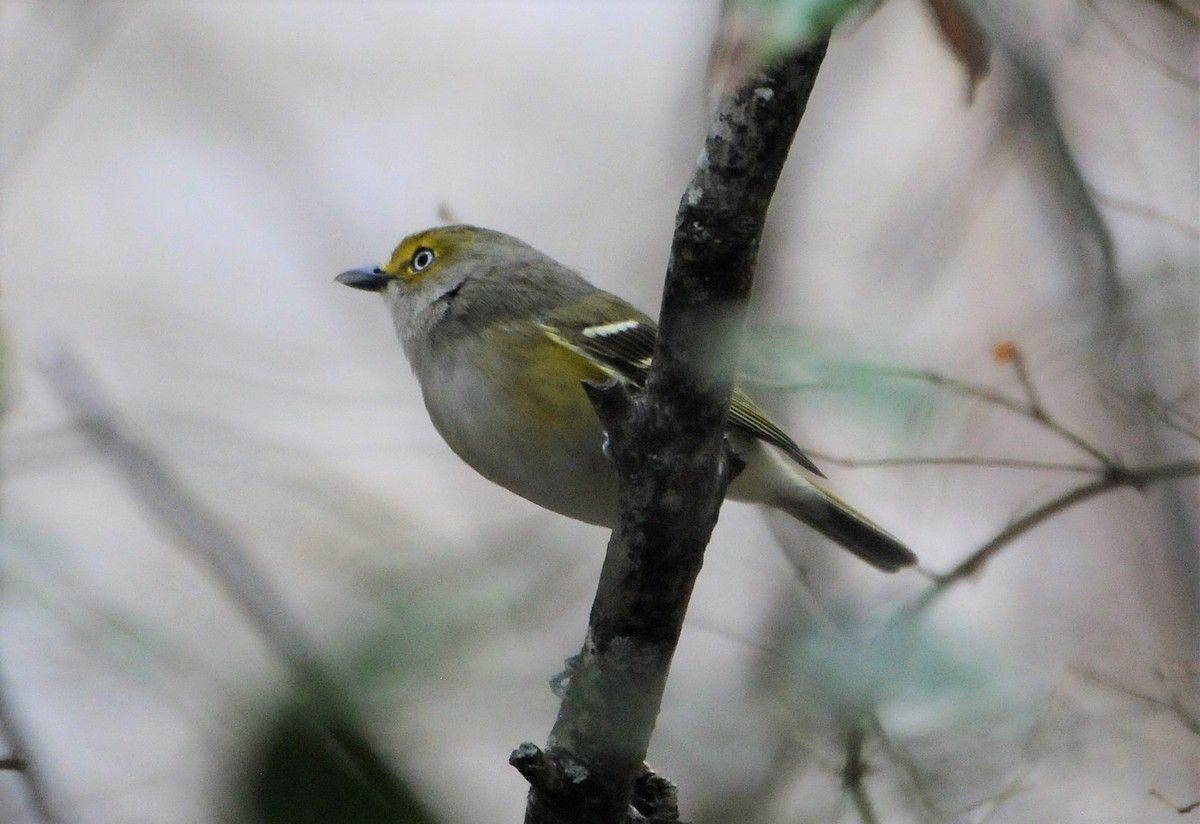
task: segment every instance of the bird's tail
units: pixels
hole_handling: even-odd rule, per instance
[[[791,487],[786,497],[769,501],[770,505],[791,515],[837,543],[868,563],[884,571],[893,572],[917,562],[916,555],[896,538],[826,490],[813,483]]]
[[[729,491],[729,497],[764,504],[787,513],[816,530],[870,564],[884,571],[892,572],[916,563],[916,555],[896,538],[827,490],[812,482],[789,460],[761,442],[749,445],[748,461],[744,472],[734,482]]]

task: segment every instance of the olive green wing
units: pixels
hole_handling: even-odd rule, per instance
[[[825,477],[818,467],[810,460],[795,441],[775,424],[760,407],[739,388],[735,387],[729,411],[729,419],[731,424],[777,447],[801,466],[821,477]]]
[[[640,387],[644,385],[652,359],[657,333],[655,322],[628,304],[618,300],[616,305],[625,310],[613,319],[597,321],[614,315],[614,298],[604,293],[597,293],[564,310],[552,314],[542,321],[543,331],[554,341],[587,358],[613,377]],[[729,413],[730,424],[780,449],[802,467],[820,476],[825,477],[789,435],[777,426],[741,389],[734,388]]]

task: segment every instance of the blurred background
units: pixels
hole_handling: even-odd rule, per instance
[[[520,741],[544,743],[558,704],[547,683],[579,647],[608,534],[543,511],[482,480],[453,456],[434,432],[380,301],[332,283],[338,271],[385,260],[402,235],[449,219],[509,231],[654,314],[677,206],[701,146],[714,96],[746,37],[800,32],[798,4],[768,14],[693,0],[644,2],[83,2],[0,2],[0,309],[4,360],[0,575],[0,759],[0,822],[520,821],[527,786],[506,760]],[[1200,7],[1189,0],[1004,0],[975,4],[891,0],[838,26],[769,217],[747,342],[747,385],[824,467],[834,488],[917,550],[922,570],[882,576],[805,530],[738,503],[724,508],[690,611],[648,761],[679,785],[683,818],[697,822],[1171,822],[1200,798],[1197,317],[1200,264]],[[383,779],[389,804],[346,801],[313,718],[324,717]],[[1139,468],[1138,486],[1063,497],[1108,478],[1117,463]],[[938,579],[1000,535],[990,564]],[[1046,507],[1045,517],[1004,543],[1003,530]],[[980,27],[974,40],[952,25],[967,11]]]

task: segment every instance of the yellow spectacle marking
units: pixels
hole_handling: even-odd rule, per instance
[[[403,239],[395,249],[388,263],[380,268],[384,273],[411,282],[422,279],[439,268],[447,259],[452,258],[459,249],[472,241],[472,233],[468,227],[439,227],[408,236]],[[435,259],[433,264],[419,272],[413,272],[411,265],[413,256],[419,248],[427,248],[434,253]]]

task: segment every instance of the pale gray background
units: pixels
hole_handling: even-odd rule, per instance
[[[279,664],[204,571],[144,514],[110,467],[78,437],[33,364],[62,342],[79,351],[139,433],[243,539],[334,663],[373,626],[396,633],[400,613],[417,663],[367,689],[379,739],[454,822],[519,821],[525,785],[505,759],[520,740],[543,741],[557,705],[544,683],[579,645],[607,534],[543,512],[482,480],[456,460],[433,432],[379,301],[331,282],[339,270],[384,260],[403,234],[439,222],[438,212],[515,234],[654,312],[675,212],[707,125],[704,71],[718,16],[712,2],[607,2],[4,2],[0,7],[3,108],[1,248],[6,375],[2,655],[7,691],[65,816],[76,822],[213,822],[227,807],[226,779],[260,701],[280,679]],[[1172,439],[1155,446],[1097,397],[1132,373],[1173,397],[1196,383],[1197,121],[1195,31],[1149,3],[1095,2],[1137,46],[1135,50],[1081,2],[1014,0],[986,4],[1012,44],[1052,81],[1064,130],[1091,187],[1114,202],[1105,206],[1134,328],[1115,358],[1095,347],[1097,270],[1024,125],[996,138],[1015,73],[1003,56],[969,107],[964,76],[917,2],[898,0],[835,37],[771,216],[754,319],[799,327],[808,357],[787,367],[802,381],[828,360],[927,368],[1017,392],[1011,369],[990,359],[995,342],[1017,341],[1054,412],[1127,458],[1195,454],[1194,444]],[[1134,688],[1157,689],[1154,667],[1183,667],[1197,655],[1177,552],[1195,554],[1195,482],[1170,495],[1116,492],[1036,530],[934,611],[935,634],[982,687],[893,711],[894,730],[928,737],[961,774],[945,779],[943,820],[980,821],[992,808],[956,809],[1019,787],[992,821],[1177,821],[1149,790],[1186,802],[1200,795],[1197,740],[1174,719],[1080,678],[1076,666],[1097,668]],[[726,507],[698,586],[649,760],[680,784],[686,818],[755,781],[779,758],[772,747],[795,714],[753,686],[790,604],[812,601],[775,545],[776,535],[807,563],[826,609],[885,614],[924,585],[918,573],[885,577],[751,507]],[[1009,414],[885,381],[860,392],[761,393],[806,447],[841,457],[984,454],[1079,461],[1080,455]],[[826,463],[833,487],[912,544],[929,570],[944,570],[1023,511],[1067,487],[1073,476],[997,469],[843,469]],[[839,791],[835,749],[799,768],[775,804],[779,820],[856,820]],[[878,800],[889,821],[915,820],[887,787],[896,770],[876,752]],[[19,777],[0,775],[0,821],[27,821]],[[797,749],[821,752],[820,737],[797,725]]]

